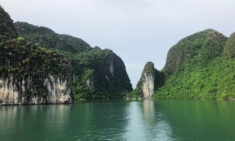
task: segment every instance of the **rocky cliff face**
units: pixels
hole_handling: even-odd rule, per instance
[[[142,87],[143,95],[145,99],[149,99],[153,96],[154,92],[154,79],[155,79],[153,75],[154,74],[149,74],[145,72],[143,75],[142,82]]]
[[[156,90],[161,86],[163,85],[164,81],[164,75],[160,72],[154,68],[154,64],[151,62],[147,62],[142,73],[140,80],[137,85],[136,89],[137,93],[141,95],[146,99],[151,99],[153,95],[155,90]]]
[[[69,72],[70,64],[63,57],[59,56],[52,52],[48,52],[44,50],[40,50],[40,48],[32,45],[32,44],[17,40],[13,40],[7,41],[1,40],[0,50],[1,48],[0,57],[0,104],[33,104],[56,103],[68,103],[72,102],[71,92],[70,85],[70,70]]]
[[[0,89],[0,104],[33,104],[56,103],[68,103],[72,102],[71,90],[70,86],[71,76],[71,65],[69,61],[65,58],[54,51],[46,49],[38,45],[36,45],[26,40],[22,37],[17,37],[13,23],[8,14],[0,7],[0,19],[1,17],[0,26]]]
[[[60,77],[58,78],[53,77],[55,76],[49,75],[44,81],[43,85],[47,88],[48,92],[47,98],[46,98],[48,103],[71,103],[72,101],[71,93],[71,89],[68,82],[70,80],[64,80],[64,79]]]
[[[103,50],[97,49],[100,50],[101,55],[99,58],[101,59],[98,61],[94,60],[95,63],[96,61],[94,68],[94,77],[96,81],[95,81],[94,85],[98,88],[102,89],[101,85],[100,84],[104,85],[106,88],[107,93],[109,91],[112,93],[117,93],[121,91],[131,91],[132,89],[129,78],[126,71],[125,65],[121,59],[120,57],[119,57],[114,53],[110,50],[106,49],[107,50]]]
[[[55,78],[54,76],[50,75],[48,77],[44,79],[44,83],[41,85],[45,86],[46,90],[48,93],[44,96],[40,94],[35,94],[33,95],[28,93],[33,87],[34,80],[30,76],[24,80],[19,81],[15,80],[12,76],[10,76],[6,78],[0,78],[0,104],[4,105],[17,104],[45,104],[66,103],[70,103],[72,102],[71,91],[66,80],[64,80],[61,78]]]
[[[45,50],[28,42],[27,42],[20,38],[18,39],[6,40],[0,37],[1,44],[0,47],[1,52],[0,53],[0,104],[33,104],[56,103],[67,103],[72,102],[71,92],[70,85],[70,63],[66,59],[62,57],[53,52]]]
[[[111,97],[119,97],[123,95],[120,93],[126,93],[132,90],[129,78],[126,71],[125,65],[120,57],[116,55],[112,50],[106,49],[102,50],[101,48],[97,47],[92,48],[92,47],[82,40],[78,38],[66,35],[62,35],[58,34],[51,30],[45,27],[40,27],[36,26],[26,23],[21,22],[17,22],[15,25],[16,30],[19,35],[32,42],[38,44],[42,45],[47,48],[53,50],[55,49],[57,52],[64,56],[70,61],[72,65],[73,76],[72,92],[75,96],[75,99],[87,99]]]

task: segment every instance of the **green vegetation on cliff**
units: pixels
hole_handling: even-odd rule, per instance
[[[55,76],[57,76],[66,80],[70,80],[71,67],[69,61],[65,58],[54,51],[46,49],[38,45],[32,44],[31,42],[27,41],[22,37],[17,37],[17,33],[15,31],[14,25],[8,14],[0,7],[0,20],[1,18],[0,27],[0,79],[6,79],[13,78],[10,80],[15,82],[14,84],[19,88],[23,85],[25,85],[27,80],[31,82],[30,88],[26,85],[23,91],[25,91],[25,95],[29,96],[33,95],[37,95],[46,96],[48,92],[47,93],[47,88],[43,85],[44,79],[48,77],[49,74]],[[25,84],[20,84],[17,82],[25,82]]]
[[[69,53],[75,54],[76,53],[84,51],[91,50],[92,49],[89,44],[78,38],[67,35],[61,35],[57,34],[53,31],[50,29],[46,27],[41,27],[32,25],[25,22],[16,22],[14,25],[18,35],[23,37],[27,40],[31,41],[34,43],[42,46],[49,49],[53,49],[61,52],[65,55],[70,55]]]
[[[69,88],[71,88],[74,99],[95,99],[102,98],[121,97],[126,93],[131,91],[132,89],[129,78],[126,71],[125,65],[121,59],[112,51],[107,49],[103,50],[98,47],[93,48],[81,39],[67,35],[60,35],[48,28],[35,26],[24,22],[18,22],[14,24],[7,13],[0,7],[0,19],[1,17],[0,26],[0,71],[1,77],[7,78],[12,76],[18,83],[18,80],[24,80],[28,78],[32,79],[35,87],[33,88],[29,88],[28,94],[30,95],[34,94],[43,95],[47,95],[47,92],[42,84],[45,77],[50,74],[54,76],[59,76],[60,78],[64,78],[69,81]]]
[[[129,78],[126,71],[125,66],[122,60],[115,54],[110,50],[106,49],[102,50],[98,47],[96,47],[91,50],[87,52],[83,52],[76,55],[74,60],[76,61],[74,65],[76,69],[76,75],[75,80],[79,83],[74,83],[74,86],[72,90],[74,91],[75,95],[75,97],[88,98],[92,98],[123,97],[122,93],[130,92],[132,89]],[[88,93],[87,95],[87,91],[89,91]]]
[[[192,35],[183,39],[178,43],[170,49],[165,67],[162,71],[165,73],[166,79],[165,84],[155,92],[155,97],[174,97],[197,98],[228,98],[235,97],[235,65],[234,50],[235,44],[233,34],[228,40],[228,38],[214,30],[209,29]]]
[[[174,97],[197,98],[225,98],[234,97],[235,95],[235,75],[234,71],[235,67],[235,59],[231,60],[229,60],[225,57],[218,57],[207,63],[209,64],[205,67],[198,64],[191,64],[189,63],[184,66],[184,70],[178,71],[175,72],[175,73],[168,77],[167,81],[166,81],[164,86],[159,89],[156,93],[155,97]]]
[[[167,57],[166,64],[164,68],[164,70],[167,74],[167,75],[172,73],[176,70],[183,69],[185,63],[193,63],[197,62],[201,64],[198,65],[206,65],[208,61],[223,54],[224,46],[227,39],[227,37],[216,31],[211,29],[209,29],[192,35],[185,38],[180,41],[169,50]]]
[[[40,27],[32,25],[27,23],[21,22],[16,22],[15,26],[17,33],[21,36],[37,45],[43,46],[58,53],[59,54],[64,56],[71,62],[72,68],[73,81],[72,86],[72,91],[74,95],[75,99],[94,99],[116,97],[122,97],[126,93],[130,92],[132,89],[129,78],[127,74],[125,66],[121,58],[111,51],[107,49],[103,50],[98,47],[93,48],[81,39],[74,37],[66,35],[62,35],[58,34],[51,30],[45,27]]]

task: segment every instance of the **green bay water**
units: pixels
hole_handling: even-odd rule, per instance
[[[155,101],[120,101],[76,103],[69,105],[39,105],[17,106],[0,106],[0,141],[49,141],[58,140],[73,141],[106,140],[110,141],[114,140],[141,141],[221,141],[235,141],[235,101],[231,101],[181,100],[159,100]]]

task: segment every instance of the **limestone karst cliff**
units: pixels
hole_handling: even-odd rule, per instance
[[[48,76],[49,77],[44,79],[44,83],[42,84],[45,88],[43,89],[48,92],[44,96],[42,93],[34,94],[30,94],[32,87],[34,87],[34,81],[31,76],[29,76],[24,80],[14,80],[14,77],[10,76],[6,78],[1,78],[0,81],[0,103],[4,105],[15,104],[41,104],[70,103],[72,102],[71,91],[69,87],[68,88],[68,84],[67,80],[63,80],[62,78],[55,78],[54,76],[50,75]]]
[[[16,22],[15,27],[18,34],[28,40],[36,44],[42,45],[46,48],[51,50],[55,50],[59,54],[65,56],[71,63],[73,76],[72,91],[76,99],[97,99],[101,98],[122,97],[122,93],[131,92],[132,88],[129,77],[126,71],[125,65],[121,58],[112,51],[108,49],[103,50],[97,46],[93,48],[88,44],[84,41],[78,38],[67,35],[58,34],[48,28],[44,27],[35,26],[24,22]]]
[[[154,64],[151,62],[147,62],[145,66],[140,79],[137,85],[136,90],[135,90],[137,94],[142,95],[143,98],[147,99],[151,99],[153,95],[155,90],[162,86],[164,82],[164,78],[163,74],[154,68]]]
[[[54,103],[69,103],[74,100],[85,99],[92,99],[118,97],[122,97],[124,93],[131,91],[132,89],[129,78],[126,71],[125,65],[119,56],[110,50],[106,49],[103,50],[98,47],[92,47],[81,39],[67,35],[61,35],[56,33],[48,28],[35,26],[25,23],[18,22],[14,24],[9,15],[0,7],[0,73],[0,104],[31,104]]]
[[[38,45],[35,45],[27,41],[23,37],[18,37],[16,32],[12,21],[7,13],[0,7],[0,16],[1,20],[0,25],[0,86],[0,104],[30,104],[53,103],[68,103],[72,102],[71,90],[69,81],[71,80],[70,73],[70,62],[62,56],[52,51],[47,50]]]
[[[143,95],[145,99],[149,99],[153,96],[154,92],[154,79],[155,79],[153,75],[152,74],[144,73],[142,79],[142,85],[141,90],[142,88]]]

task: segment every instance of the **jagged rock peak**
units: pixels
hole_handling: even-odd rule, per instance
[[[137,85],[136,89],[138,93],[139,94],[146,99],[150,99],[153,96],[154,92],[154,88],[155,76],[155,72],[156,70],[154,68],[154,64],[151,62],[147,62],[145,66],[140,79]]]
[[[151,99],[154,94],[155,90],[156,90],[161,87],[164,83],[164,74],[156,69],[154,67],[154,63],[150,62],[147,62],[146,65],[145,65],[140,79],[135,90],[136,94],[140,95],[145,99]]]

